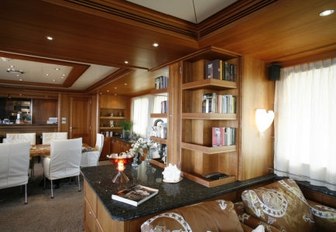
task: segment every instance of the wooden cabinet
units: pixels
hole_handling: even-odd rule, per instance
[[[114,231],[123,232],[129,232],[140,231],[140,227],[143,222],[148,219],[148,217],[135,219],[130,221],[119,221],[111,219],[110,213],[106,209],[99,199],[94,191],[84,179],[84,228],[86,232],[116,232]]]
[[[199,183],[208,187],[234,182],[238,174],[238,167],[239,155],[237,146],[239,135],[239,117],[236,116],[239,111],[239,101],[236,102],[236,111],[230,114],[219,112],[220,111],[207,113],[202,112],[202,106],[205,94],[228,95],[234,96],[239,100],[239,70],[240,58],[237,54],[217,49],[208,49],[193,55],[183,61],[182,94],[182,114],[181,118],[182,122],[181,147],[181,168],[184,173],[184,176]],[[211,78],[209,80],[205,75],[207,72],[206,68],[207,62],[212,60],[220,60],[224,63],[226,62],[234,65],[236,72],[235,81],[231,81]],[[212,128],[234,128],[235,134],[234,139],[236,143],[226,146],[212,146]],[[215,172],[219,172],[225,174],[226,178],[221,178],[217,180],[210,180],[203,177],[204,175]],[[225,71],[220,70],[220,75]]]
[[[131,144],[121,140],[117,138],[112,138],[111,140],[112,152],[110,153],[119,153],[127,151],[131,148]]]

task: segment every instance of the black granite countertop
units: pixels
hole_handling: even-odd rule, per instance
[[[114,220],[124,221],[162,212],[176,208],[210,199],[241,188],[245,188],[264,181],[272,180],[277,176],[273,175],[241,182],[238,181],[233,183],[211,188],[208,188],[185,178],[178,183],[164,183],[162,173],[163,170],[144,162],[134,169],[131,165],[127,165],[125,172],[130,180],[127,184],[113,184],[112,180],[117,171],[115,165],[108,165],[82,168],[81,171],[85,179],[96,193],[99,198],[106,208]],[[136,184],[140,184],[159,189],[159,194],[136,207],[120,202],[111,199],[111,195],[121,189]]]

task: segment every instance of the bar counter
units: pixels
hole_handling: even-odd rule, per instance
[[[275,180],[276,176],[272,175],[241,182],[236,182],[216,187],[208,188],[185,178],[178,183],[164,183],[162,173],[163,170],[152,165],[146,162],[142,162],[137,168],[133,168],[131,165],[127,165],[125,173],[131,180],[126,184],[113,184],[112,180],[117,172],[115,165],[108,165],[82,168],[81,171],[85,181],[95,193],[102,204],[106,209],[113,220],[118,221],[127,221],[139,218],[145,218],[151,215],[157,214],[168,210],[203,201],[205,200],[219,197],[231,192],[246,188],[259,183]],[[120,202],[111,199],[111,194],[130,185],[140,184],[154,188],[159,189],[159,194],[136,207]]]

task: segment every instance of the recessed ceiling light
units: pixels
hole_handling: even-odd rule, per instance
[[[53,78],[53,82],[56,82],[55,78],[54,80]]]
[[[321,14],[319,14],[321,17],[328,16],[334,13],[334,10],[330,9],[328,10],[326,10],[319,13]]]
[[[51,36],[46,36],[46,39],[50,41],[54,40],[53,39],[53,37]]]
[[[44,75],[49,76],[49,74],[47,73]]]
[[[111,92],[109,91],[111,90],[106,90],[107,93]]]
[[[155,42],[151,45],[154,47],[158,47],[160,45],[156,42]]]
[[[124,83],[125,86],[127,86],[127,83]]]
[[[22,77],[21,79],[20,77],[19,81],[23,81]]]
[[[126,64],[128,64],[128,61],[126,60],[123,62]]]
[[[56,71],[59,71],[61,69],[59,68],[55,68]]]

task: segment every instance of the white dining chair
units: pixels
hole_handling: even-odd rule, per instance
[[[22,143],[4,143],[0,144],[0,189],[8,188],[23,185],[25,186],[25,198],[24,203],[26,204],[28,203],[27,198],[27,190],[28,176],[30,153],[29,155],[30,149],[30,145],[27,141]]]
[[[82,167],[97,166],[99,161],[100,156],[103,148],[104,142],[104,135],[99,133],[96,136],[96,142],[95,149],[97,150],[93,151],[83,152],[82,155],[81,160],[81,164],[80,166]]]
[[[2,142],[7,143],[25,142],[29,142],[31,145],[35,145],[36,143],[36,133],[7,133],[6,135],[6,139]]]
[[[82,138],[77,138],[75,139],[59,140],[55,140],[51,141],[50,148],[50,157],[45,157],[43,160],[44,186],[45,186],[45,182],[47,177],[51,182],[51,198],[54,198],[53,189],[53,180],[61,179],[64,178],[78,176],[78,182],[79,192],[81,190],[80,183],[80,166],[82,150]]]
[[[68,133],[66,132],[43,132],[42,135],[42,144],[49,144],[52,142],[50,141],[57,140],[63,140],[68,139]]]

